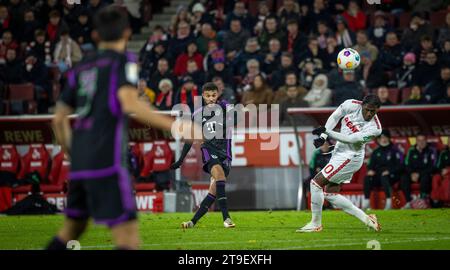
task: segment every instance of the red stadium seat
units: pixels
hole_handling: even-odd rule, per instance
[[[394,104],[398,104],[400,90],[397,88],[389,88],[389,100]]]
[[[173,160],[173,153],[171,149],[170,148],[168,141],[162,140],[159,141],[154,141],[151,151],[149,151],[148,156],[149,154],[153,163],[152,170],[153,171],[157,172],[162,171],[168,171]]]
[[[136,183],[135,185],[135,189],[137,192],[150,191],[154,191],[156,187],[155,183]]]
[[[17,176],[18,173],[20,168],[19,166],[20,164],[20,157],[14,145],[2,145],[0,148],[0,171],[5,171],[13,173]]]
[[[7,96],[10,103],[8,107],[10,107],[11,102],[23,101],[27,101],[28,106],[25,112],[28,113],[36,113],[37,111],[37,107],[36,103],[34,99],[34,85],[30,83],[26,83],[24,84],[13,84],[9,85],[8,90]]]
[[[432,13],[430,17],[430,22],[433,27],[437,28],[442,27],[446,25],[446,22],[447,10],[440,10],[442,11],[437,11]]]
[[[411,88],[405,88],[401,89],[401,101],[402,103],[406,102],[409,98],[411,93]]]
[[[186,178],[190,180],[200,180],[202,176],[202,159],[200,147],[198,144],[194,144],[189,152],[186,157],[181,168],[181,174]]]
[[[41,191],[45,193],[50,193],[63,192],[65,183],[67,180],[70,166],[70,162],[64,159],[64,154],[61,150],[53,159],[51,168],[50,173],[48,178],[49,182],[48,184],[41,184]]]

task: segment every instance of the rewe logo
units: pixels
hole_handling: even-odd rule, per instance
[[[346,123],[346,126],[354,133],[359,132],[358,128],[350,121],[349,122],[349,118],[347,117],[344,119]]]
[[[381,4],[381,0],[367,0],[367,3],[371,5],[377,4]]]

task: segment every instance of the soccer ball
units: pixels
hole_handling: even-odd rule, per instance
[[[337,57],[337,63],[340,68],[344,70],[352,70],[356,69],[359,65],[361,59],[359,53],[355,50],[351,48],[345,48],[340,51]]]

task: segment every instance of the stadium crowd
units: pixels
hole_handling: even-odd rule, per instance
[[[138,55],[141,66],[139,88],[144,98],[159,109],[167,110],[177,103],[184,103],[193,108],[193,96],[200,94],[202,84],[206,81],[214,81],[220,86],[222,97],[232,103],[280,104],[282,117],[287,108],[335,106],[350,98],[360,99],[367,92],[377,92],[385,105],[400,104],[427,104],[450,103],[450,16],[447,12],[449,1],[383,1],[383,5],[368,5],[365,1],[347,0],[281,0],[263,1],[204,0],[194,1],[188,6],[179,6],[168,29],[156,25]],[[78,5],[62,1],[1,0],[0,5],[0,95],[7,101],[13,93],[9,86],[29,82],[33,84],[37,113],[48,113],[59,93],[61,75],[96,46],[91,37],[91,18],[102,6],[115,2],[123,5],[123,1],[111,1],[90,0]],[[343,74],[336,66],[336,54],[344,47],[354,47],[361,54],[361,66],[354,72]],[[1,114],[17,114],[29,112],[22,102],[10,101],[1,103]],[[128,10],[136,34],[141,25]]]

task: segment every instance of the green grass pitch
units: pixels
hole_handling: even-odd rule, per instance
[[[379,241],[379,249],[443,249],[450,250],[450,209],[434,209],[432,210],[407,210],[375,211],[382,226],[382,232],[368,231],[365,226],[356,219],[341,211],[327,210],[323,212],[323,220],[324,230],[319,233],[300,234],[294,232],[297,228],[307,223],[310,219],[310,211],[261,211],[249,212],[245,211],[231,212],[237,228],[227,229],[223,226],[220,212],[210,212],[199,222],[195,228],[184,231],[180,228],[181,221],[189,220],[192,214],[186,213],[140,214],[139,218],[142,243],[141,249],[174,250],[219,250],[226,249],[249,250],[279,249],[283,250],[300,249],[320,249],[324,250],[353,249],[368,250],[368,242],[372,240]],[[62,214],[52,216],[0,216],[0,249],[41,249],[55,233],[62,223],[63,219]],[[80,240],[82,249],[113,249],[109,231],[105,227],[90,225],[87,232]]]

